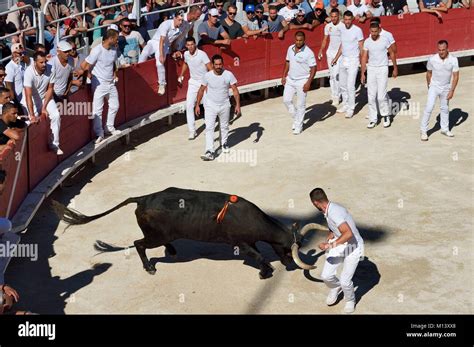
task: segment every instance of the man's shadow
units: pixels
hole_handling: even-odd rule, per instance
[[[454,108],[456,109],[451,110],[449,114],[449,127],[448,125],[449,130],[451,130],[455,127],[459,126],[460,125],[468,119],[469,113],[465,112],[458,108]],[[436,119],[436,124],[427,132],[428,136],[440,130],[441,129],[440,122],[440,115],[439,113]]]
[[[390,117],[392,122],[397,115],[403,110],[409,110],[410,104],[409,106],[409,101],[411,98],[411,94],[407,92],[403,91],[399,87],[395,88],[392,88],[387,94],[390,100]]]
[[[336,106],[332,105],[330,101],[324,103],[320,104],[316,104],[309,107],[305,115],[304,120],[304,129],[307,129],[314,125],[317,122],[324,121],[329,118],[336,114]]]
[[[359,261],[357,268],[353,277],[353,282],[355,290],[356,304],[361,300],[363,296],[367,293],[380,282],[381,276],[375,263],[371,262],[368,257],[364,257],[363,259]]]
[[[253,143],[258,143],[263,134],[264,128],[257,121],[245,127],[241,127],[233,129],[229,131],[228,144],[230,147],[235,146],[240,143],[250,138],[254,132],[256,133],[256,137],[253,141]]]

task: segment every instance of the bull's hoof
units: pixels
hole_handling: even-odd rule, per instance
[[[272,277],[273,271],[274,271],[273,268],[269,267],[268,268],[262,269],[259,273],[259,278],[262,279],[266,279]]]
[[[150,265],[146,267],[145,268],[146,272],[150,274],[151,275],[155,275],[156,271],[156,268],[154,266]]]
[[[286,267],[289,267],[293,265],[294,263],[293,264],[293,259],[290,257],[285,257],[281,259],[281,263]]]

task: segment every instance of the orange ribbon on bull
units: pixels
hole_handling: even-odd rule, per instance
[[[219,213],[218,214],[216,219],[217,223],[222,223],[227,212],[229,205],[237,202],[238,201],[238,197],[235,195],[231,195],[228,201],[226,201],[223,207]]]

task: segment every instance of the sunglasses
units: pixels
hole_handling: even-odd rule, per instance
[[[121,25],[125,28],[130,28],[131,27],[130,23],[129,25]]]
[[[257,11],[254,13],[261,14],[264,12],[262,11]]]
[[[236,15],[236,12],[228,12],[228,15]]]
[[[216,6],[217,8],[222,7],[223,7],[223,3],[222,5],[217,4]]]
[[[210,17],[217,18],[218,18],[218,16],[212,16]]]

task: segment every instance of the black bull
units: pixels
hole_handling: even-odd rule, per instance
[[[298,257],[298,250],[305,231],[296,232],[296,225],[290,230],[282,224],[269,216],[254,204],[238,196],[238,202],[229,204],[228,208],[221,222],[217,222],[217,216],[232,195],[218,192],[210,192],[173,188],[168,189],[144,196],[127,199],[118,205],[102,213],[92,216],[87,216],[72,210],[57,202],[53,201],[53,206],[59,217],[69,224],[85,224],[102,217],[130,203],[138,203],[135,212],[138,224],[144,234],[144,238],[133,242],[146,270],[153,275],[156,271],[155,266],[150,263],[146,255],[146,249],[164,246],[170,255],[176,255],[176,251],[171,242],[180,239],[188,239],[198,241],[224,243],[239,247],[239,252],[256,260],[260,269],[260,278],[267,278],[272,275],[273,269],[256,248],[256,242],[261,241],[270,244],[284,265],[288,266],[294,260],[297,265],[304,269],[311,269],[315,267],[304,263]]]

